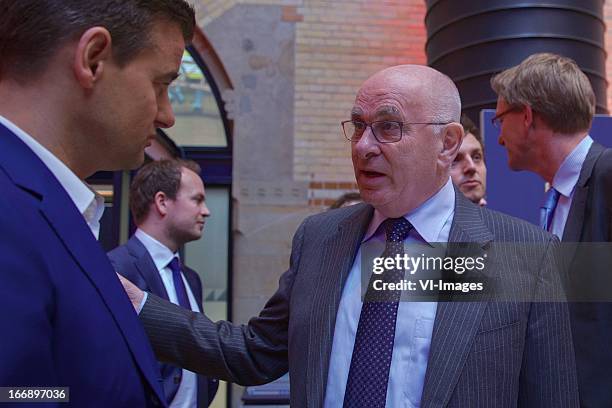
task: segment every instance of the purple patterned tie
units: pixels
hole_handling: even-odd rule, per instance
[[[398,306],[401,295],[400,291],[391,291],[377,292],[372,289],[372,281],[369,282],[359,320],[343,404],[344,408],[370,408],[385,407],[389,373],[391,363]],[[382,257],[393,257],[404,254],[404,241],[413,227],[405,218],[386,219],[383,225],[386,232],[386,246]],[[386,282],[399,282],[403,278],[404,270],[391,269],[376,277]]]
[[[172,275],[176,294],[178,303],[182,307],[191,310],[191,308],[185,286],[183,282],[181,271],[181,267],[180,260],[175,256],[167,266],[172,270]]]

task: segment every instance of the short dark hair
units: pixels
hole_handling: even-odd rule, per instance
[[[87,29],[97,26],[103,26],[111,33],[114,55],[119,66],[124,66],[149,44],[152,25],[155,21],[164,20],[176,23],[181,29],[186,43],[191,42],[195,25],[195,13],[192,7],[183,0],[0,0],[0,79],[9,77],[22,82],[27,82],[41,74],[52,56],[68,41],[79,38]]]
[[[462,113],[460,122],[464,129],[465,135],[472,134],[479,143],[483,152],[484,152],[484,144],[482,136],[479,129],[469,117]]]
[[[201,171],[200,166],[194,161],[178,159],[166,160],[153,161],[146,164],[138,171],[132,182],[130,189],[130,197],[129,202],[132,215],[136,224],[140,224],[146,217],[157,193],[162,192],[171,199],[175,199],[180,186],[182,169],[186,168],[194,172],[199,175]]]

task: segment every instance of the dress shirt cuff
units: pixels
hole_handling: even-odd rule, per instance
[[[137,314],[141,314],[140,313],[145,304],[148,297],[148,292],[144,291],[143,292],[143,298],[141,302],[137,311]]]

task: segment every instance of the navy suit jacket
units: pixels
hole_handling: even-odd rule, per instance
[[[67,193],[50,171],[30,149],[8,129],[0,125],[0,325],[0,386],[70,386],[69,403],[60,406],[91,407],[141,407],[166,405],[154,356],[135,312],[103,250]]]
[[[141,289],[155,294],[167,300],[168,295],[152,258],[144,246],[134,235],[127,243],[116,248],[107,254],[116,271],[132,282]],[[160,368],[162,375],[164,392],[169,406],[178,391],[183,369],[174,365],[160,363]],[[218,380],[198,375],[198,407],[207,407],[214,398],[218,388]],[[196,272],[183,265],[183,272],[197,302],[199,311],[201,312],[202,296],[202,286],[200,278]]]

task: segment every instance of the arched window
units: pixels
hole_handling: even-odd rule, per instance
[[[229,134],[223,108],[218,89],[203,61],[193,46],[189,48],[184,52],[178,77],[169,88],[169,95],[176,118],[175,126],[166,131],[177,145],[193,148],[229,148]]]

